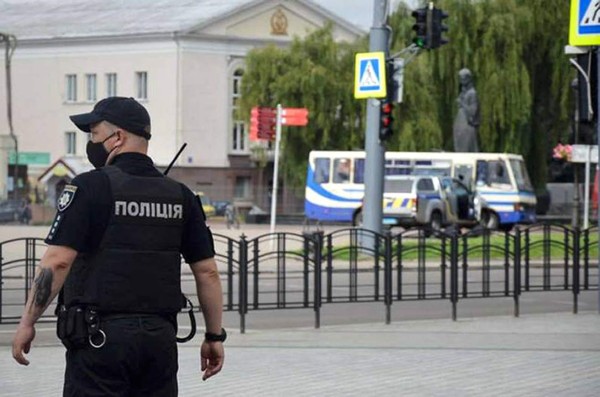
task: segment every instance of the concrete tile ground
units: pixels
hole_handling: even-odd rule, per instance
[[[202,382],[199,372],[199,339],[180,347],[180,396],[456,396],[598,396],[600,388],[600,314],[586,312],[575,315],[566,313],[529,315],[521,317],[491,317],[464,319],[454,322],[450,320],[430,320],[397,322],[387,325],[381,323],[277,330],[251,331],[243,335],[231,330],[226,346],[226,364],[222,373],[206,382]],[[0,346],[0,396],[57,396],[61,394],[64,363],[64,349],[55,342],[32,348],[30,367],[21,367],[12,361],[9,345]]]

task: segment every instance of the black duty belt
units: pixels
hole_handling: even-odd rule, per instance
[[[122,312],[120,313],[110,312],[112,313],[103,313],[99,315],[102,322],[114,320],[136,318],[153,318],[160,317],[165,318],[164,315],[148,313]],[[179,343],[184,343],[189,341],[195,336],[196,332],[196,323],[195,316],[193,312],[194,307],[190,300],[186,296],[185,301],[186,301],[183,309],[187,312],[190,320],[190,325],[191,327],[190,332],[187,336],[183,337],[176,337],[176,341]]]
[[[91,307],[74,306],[68,309],[63,305],[59,305],[57,309],[58,320],[57,325],[57,335],[67,348],[79,348],[87,344],[95,348],[102,348],[106,342],[107,336],[101,328],[101,323],[107,321],[130,318],[142,318],[161,317],[169,321],[168,317],[160,314],[144,313],[135,313],[131,312],[127,313],[102,313]],[[191,328],[189,334],[184,337],[176,337],[177,343],[184,343],[190,340],[195,336],[196,330],[196,322],[191,301],[186,296],[184,307],[189,315]]]

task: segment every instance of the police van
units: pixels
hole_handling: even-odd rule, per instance
[[[388,225],[405,227],[420,226],[428,226],[434,230],[439,230],[448,225],[464,225],[471,226],[477,223],[475,212],[475,196],[461,181],[448,177],[426,176],[415,176],[399,175],[397,176],[386,176],[384,183],[383,208],[383,222]],[[360,213],[361,217],[355,220],[355,225],[359,225],[362,221],[362,210]]]

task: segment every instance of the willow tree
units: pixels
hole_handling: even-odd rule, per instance
[[[443,149],[444,140],[439,121],[439,103],[438,94],[435,86],[432,82],[432,77],[431,59],[427,56],[419,56],[405,67],[404,76],[403,102],[397,105],[396,121],[394,127],[395,133],[390,141],[386,146],[388,150],[416,151],[426,151]],[[412,28],[413,20],[410,15],[410,11],[404,3],[400,3],[398,7],[390,17],[388,23],[392,29],[392,35],[390,53],[394,55],[409,45],[414,35]]]
[[[567,42],[568,16],[568,4],[560,0],[446,0],[435,3],[451,15],[445,22],[450,28],[447,35],[451,43],[435,50],[422,52],[417,61],[409,65],[405,72],[405,102],[401,105],[398,148],[428,149],[418,143],[423,140],[422,134],[430,134],[426,142],[436,141],[441,133],[441,147],[452,151],[452,123],[457,110],[456,98],[459,90],[458,71],[465,66],[473,72],[480,101],[481,121],[479,132],[480,147],[484,151],[521,153],[525,156],[534,180],[540,185],[545,184],[548,155],[548,143],[553,141],[566,130],[568,102],[568,83],[573,76],[568,69],[567,59],[561,54],[563,45]],[[410,28],[414,22],[405,4],[401,4],[389,19],[393,32],[393,53],[410,44],[414,32]],[[435,125],[440,131],[427,132],[428,125]],[[405,139],[417,139],[416,143],[406,143]],[[419,123],[427,125],[415,128]]]
[[[568,130],[569,82],[575,76],[561,50],[567,40],[568,18],[568,3],[563,0],[440,0],[435,4],[451,15],[445,22],[450,28],[447,34],[450,43],[432,51],[424,51],[404,69],[404,102],[396,106],[394,129],[395,133],[386,145],[388,150],[426,151],[439,149],[452,150],[452,124],[457,111],[456,99],[459,91],[458,70],[467,67],[473,72],[480,102],[481,124],[479,131],[480,148],[484,151],[521,153],[526,158],[531,175],[538,187],[547,180],[546,170],[551,146]],[[308,152],[313,149],[362,149],[364,145],[364,126],[365,101],[353,99],[354,53],[367,51],[366,36],[352,44],[335,43],[332,36],[332,27],[328,26],[311,34],[304,39],[295,39],[288,48],[268,47],[251,51],[246,60],[247,67],[242,86],[242,112],[248,117],[251,106],[274,106],[278,104],[310,108],[310,122],[307,128],[289,128],[284,132],[283,167],[291,181],[299,184],[303,180]],[[406,4],[400,3],[387,21],[392,30],[390,54],[396,54],[412,42],[414,21]]]
[[[518,0],[518,3],[530,10],[532,31],[526,43],[523,59],[531,77],[530,88],[532,96],[532,104],[530,109],[531,121],[531,129],[528,135],[528,157],[529,168],[532,178],[536,181],[545,181],[547,177],[547,165],[551,155],[552,148],[561,138],[566,141],[569,128],[569,116],[570,82],[575,76],[575,72],[570,66],[568,59],[564,54],[564,46],[568,41],[569,2],[562,0]]]
[[[282,137],[282,169],[286,175],[288,183],[301,186],[304,181],[309,150],[326,149],[350,150],[363,148],[364,138],[364,108],[361,102],[353,100],[353,91],[354,53],[366,50],[366,40],[351,44],[335,42],[332,33],[332,26],[329,25],[310,34],[303,39],[295,38],[289,47],[282,48],[273,46],[251,50],[246,59],[246,69],[242,85],[242,96],[240,110],[247,120],[252,106],[262,106],[275,107],[278,103],[285,107],[305,107],[310,111],[308,127],[284,127]]]

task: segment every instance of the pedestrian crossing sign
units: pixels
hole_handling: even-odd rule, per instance
[[[357,53],[355,60],[355,83],[354,96],[356,99],[371,98],[381,98],[387,96],[386,88],[385,55],[383,52],[372,52],[368,53]]]
[[[600,45],[600,1],[596,0],[571,0],[570,28],[569,33],[569,44],[573,46],[591,46]]]

